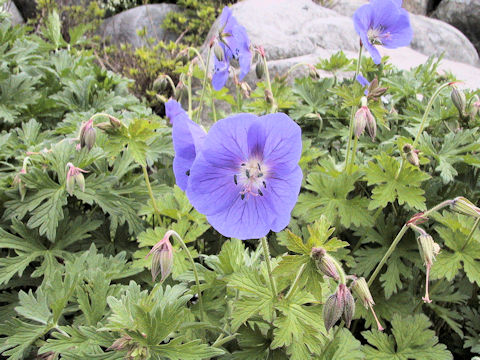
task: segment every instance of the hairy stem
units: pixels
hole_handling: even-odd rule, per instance
[[[265,71],[266,76],[267,88],[271,95],[273,100],[272,101],[271,111],[272,113],[276,111],[277,109],[277,105],[275,100],[273,96],[273,94],[270,77],[267,61],[266,56],[261,56],[263,63]]]
[[[204,313],[203,302],[201,293],[199,277],[194,260],[191,254],[183,240],[175,231],[173,234],[180,244],[183,249],[186,253],[189,260],[192,266],[196,284],[198,291],[198,295],[200,311],[202,322],[204,319]],[[148,174],[146,167],[142,165],[142,170],[149,195],[154,211],[155,215],[160,219],[161,215],[159,210],[156,204]]]
[[[461,250],[464,250],[470,243],[473,237],[473,235],[477,228],[480,221],[480,217],[476,218],[475,222],[469,234],[468,235],[466,240]]]
[[[347,151],[345,159],[345,168],[348,172],[349,166],[349,159],[351,151],[351,143],[353,135],[354,125],[354,116],[356,111],[356,107],[352,106],[351,110],[349,128],[349,136],[347,146]],[[363,46],[360,46],[355,74],[354,77],[354,83],[356,80],[356,78],[360,71],[360,67],[361,63]]]
[[[285,298],[287,300],[289,299],[291,295],[293,295],[295,291],[298,286],[300,278],[305,268],[306,264],[304,263],[299,269],[293,282]]]
[[[201,95],[198,107],[197,120],[197,124],[198,122],[199,124],[202,111],[202,107],[207,86],[208,73],[210,61],[211,56],[212,46],[209,46],[207,57],[207,59],[205,69],[205,74],[203,82],[203,86]]]
[[[270,258],[270,254],[268,245],[266,237],[262,237],[261,240],[262,246],[267,267],[268,274],[271,287],[273,294],[276,297],[278,293],[275,281],[273,277],[271,263]]]

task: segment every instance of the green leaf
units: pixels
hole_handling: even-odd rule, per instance
[[[182,342],[185,340],[181,337],[179,337],[165,344],[152,347],[153,353],[153,358],[160,360],[165,357],[171,360],[193,360],[211,358],[225,353],[225,351],[218,348],[214,348],[200,342],[200,340],[196,340],[187,342]]]
[[[320,172],[311,172],[307,177],[307,183],[306,188],[314,193],[304,193],[300,194],[299,199],[294,211],[294,215],[304,217],[307,222],[317,219],[323,215],[332,223],[338,222],[345,227],[356,226],[372,226],[372,217],[369,213],[368,206],[368,199],[358,196],[352,196],[352,193],[355,189],[355,183],[359,180],[361,176],[358,172],[353,174],[340,173],[334,176]]]
[[[403,167],[399,174],[400,165],[399,161],[385,153],[375,156],[377,163],[373,162],[369,162],[366,171],[366,176],[368,181],[368,185],[376,185],[372,191],[372,200],[367,207],[371,210],[381,207],[383,208],[389,203],[393,203],[396,199],[401,206],[405,203],[414,209],[425,210],[425,203],[424,190],[420,187],[422,182],[429,179],[429,175],[421,171],[416,167],[404,161]]]
[[[322,353],[321,360],[363,360],[364,356],[361,343],[353,336],[349,330],[344,328],[337,332],[336,335],[332,341],[325,347],[326,351]],[[334,328],[334,334],[336,330]]]
[[[452,354],[447,350],[445,345],[438,343],[438,339],[435,335],[434,331],[428,329],[432,325],[424,314],[420,315],[410,316],[402,318],[397,314],[393,316],[392,325],[392,335],[388,335],[377,330],[366,331],[362,332],[363,337],[370,343],[364,347],[364,352],[367,360],[391,360],[395,359],[402,360],[453,360]]]

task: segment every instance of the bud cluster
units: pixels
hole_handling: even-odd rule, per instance
[[[374,117],[367,105],[366,99],[364,96],[362,99],[362,105],[357,111],[354,118],[354,133],[357,138],[361,136],[366,128],[373,142],[376,136],[376,122]]]
[[[78,185],[82,192],[86,191],[85,190],[85,181],[84,177],[82,173],[86,173],[89,171],[86,171],[80,168],[76,167],[71,163],[67,163],[67,167],[68,169],[66,179],[66,191],[71,195],[73,195],[75,184]]]
[[[418,155],[420,150],[414,149],[412,145],[407,143],[407,144],[404,145],[402,150],[403,150],[404,153],[408,162],[413,165],[417,167],[419,166],[419,159]]]
[[[386,87],[380,87],[379,84],[378,79],[376,76],[370,83],[367,89],[368,94],[367,97],[369,99],[373,99],[375,100],[384,94],[389,89]]]
[[[96,131],[94,127],[93,126],[93,118],[90,118],[87,122],[83,124],[80,130],[80,137],[79,135],[80,143],[80,148],[82,148],[87,147],[89,151],[90,150],[91,150],[95,143],[96,137]]]
[[[146,257],[147,258],[151,255],[153,255],[152,262],[151,271],[152,277],[152,281],[155,281],[156,277],[161,273],[161,283],[170,275],[173,265],[173,248],[169,240],[172,235],[177,234],[172,230],[168,230],[165,234],[161,241],[158,242],[149,252]]]

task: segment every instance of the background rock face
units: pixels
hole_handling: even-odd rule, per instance
[[[454,26],[465,34],[473,43],[479,53],[480,53],[480,0],[442,0],[433,14],[433,16]]]
[[[103,38],[109,40],[115,44],[124,43],[128,43],[135,47],[139,47],[146,44],[144,39],[137,35],[137,31],[146,28],[148,36],[153,37],[159,40],[175,40],[177,35],[164,31],[161,26],[168,13],[172,11],[178,11],[177,5],[171,4],[156,4],[152,5],[143,5],[120,13],[109,18],[105,19],[99,31]]]
[[[34,0],[16,0],[14,1],[18,9],[22,15],[24,19],[27,19],[32,18],[35,16],[36,8],[36,1]]]
[[[427,13],[430,9],[432,5],[433,1],[431,0],[403,0],[403,7],[408,11],[413,14],[426,15]]]
[[[3,7],[7,12],[11,14],[10,20],[11,20],[12,25],[24,24],[24,20],[21,14],[14,3],[11,1],[7,1],[3,6]]]

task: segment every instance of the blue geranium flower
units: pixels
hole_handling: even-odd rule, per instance
[[[372,57],[373,61],[378,65],[381,61],[381,57],[378,51],[374,45],[381,45],[387,48],[396,48],[409,45],[413,35],[408,12],[402,8],[402,0],[371,0],[369,4],[366,4],[357,9],[353,17],[355,29],[359,35],[363,44]]]
[[[302,149],[301,132],[300,127],[285,114],[277,113],[260,117],[250,114],[237,114],[221,120],[214,124],[204,140],[202,147],[191,167],[186,193],[193,206],[201,213],[205,214],[211,225],[224,236],[242,239],[250,239],[263,237],[271,230],[278,232],[287,226],[290,220],[290,214],[297,200],[303,175],[298,164]],[[174,134],[174,144],[178,134]],[[180,155],[176,150],[176,157]]]
[[[365,87],[364,93],[367,97],[368,93],[368,87],[370,86],[370,82],[361,74],[358,74],[356,78],[357,82],[364,87]]]
[[[170,100],[165,104],[166,114],[172,125],[172,134],[175,156],[173,163],[173,169],[177,184],[182,190],[186,190],[191,167],[201,147],[206,136],[205,131],[197,124],[191,120],[178,102],[174,100]]]
[[[242,80],[249,71],[251,63],[252,55],[250,51],[250,42],[245,28],[239,24],[228,7],[225,6],[220,17],[220,22],[222,25],[218,38],[218,43],[223,52],[222,60],[215,57],[214,71],[212,79],[212,84],[215,90],[219,90],[224,87],[228,77],[228,70],[232,59],[237,60],[240,66],[240,70],[239,79]]]

